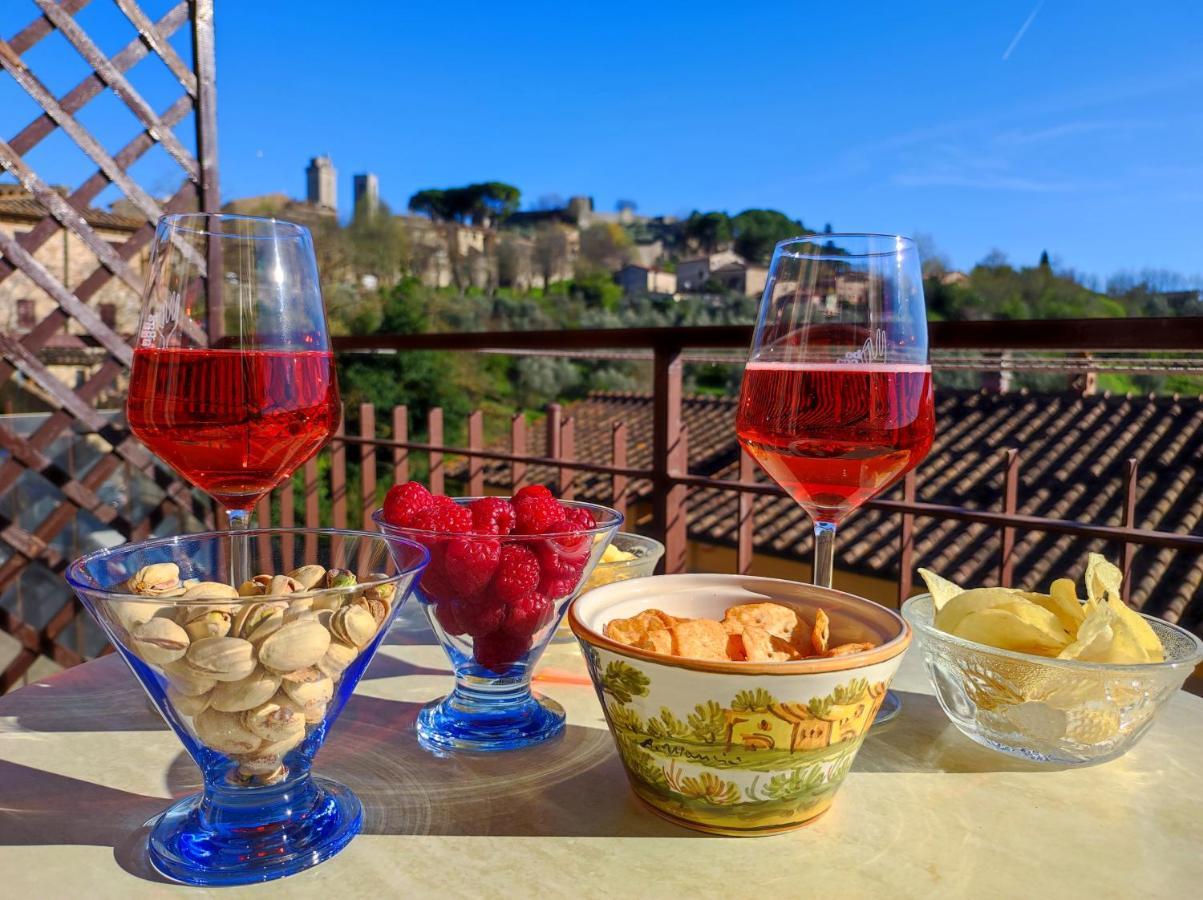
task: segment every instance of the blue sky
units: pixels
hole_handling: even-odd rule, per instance
[[[1110,0],[989,0],[893,3],[447,3],[274,0],[217,0],[220,160],[225,197],[280,191],[300,197],[308,157],[329,152],[339,172],[340,205],[348,212],[353,172],[378,172],[383,198],[398,210],[416,189],[498,178],[518,185],[528,203],[544,195],[590,194],[603,210],[628,197],[646,214],[687,214],[692,209],[778,208],[814,227],[928,234],[957,267],[967,267],[996,247],[1016,262],[1033,263],[1044,248],[1064,266],[1103,277],[1121,269],[1166,268],[1192,274],[1203,272],[1203,57],[1203,4],[1188,2],[1121,3]],[[30,156],[50,176],[74,182],[92,171],[68,140],[58,135]],[[54,66],[46,81],[61,94],[86,72],[57,35],[30,52],[34,64]],[[133,36],[110,0],[95,0],[79,16],[110,54]],[[102,97],[79,117],[120,144],[138,128],[113,97]],[[33,107],[6,75],[0,75],[0,112],[7,138],[32,118]],[[130,77],[159,110],[173,98],[168,77],[153,64],[140,64]],[[167,189],[177,176],[166,156],[156,151],[135,170],[152,187]],[[3,0],[5,36],[37,11],[31,0]],[[149,13],[162,14],[170,0],[143,0]]]

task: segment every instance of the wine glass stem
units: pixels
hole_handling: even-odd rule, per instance
[[[230,563],[231,583],[235,586],[240,585],[251,577],[250,566],[250,537],[244,534],[233,534],[230,541],[231,553]],[[235,509],[230,508],[226,510],[229,532],[244,532],[249,529],[251,513],[250,509]]]
[[[813,583],[819,587],[832,587],[834,548],[837,526],[833,522],[816,521],[814,525],[815,547],[813,577]]]

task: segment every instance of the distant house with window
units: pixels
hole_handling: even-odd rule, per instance
[[[750,296],[758,295],[763,291],[768,275],[767,267],[749,262],[732,250],[724,250],[693,259],[681,261],[677,266],[677,283],[679,291],[696,293],[706,290],[708,284],[725,290]]]
[[[663,271],[656,267],[629,263],[616,273],[615,280],[627,295],[644,294],[674,294],[677,290],[677,274]]]

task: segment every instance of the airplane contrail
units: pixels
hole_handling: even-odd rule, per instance
[[[1035,7],[1021,26],[1013,38],[1002,56],[1002,60],[1006,62],[1017,46],[1043,6],[1044,0],[1039,0]]]

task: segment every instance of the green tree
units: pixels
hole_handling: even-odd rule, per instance
[[[726,213],[716,211],[703,214],[695,210],[683,224],[682,233],[688,245],[705,253],[712,253],[730,243],[732,235],[731,221]]]
[[[734,249],[742,256],[752,262],[767,264],[772,254],[774,246],[777,242],[802,234],[805,230],[801,222],[792,220],[779,211],[760,209],[748,209],[732,218],[731,225],[734,242]]]
[[[634,258],[633,243],[626,231],[616,223],[595,223],[582,230],[580,236],[580,260],[587,264],[601,269],[607,272],[614,272]]]

